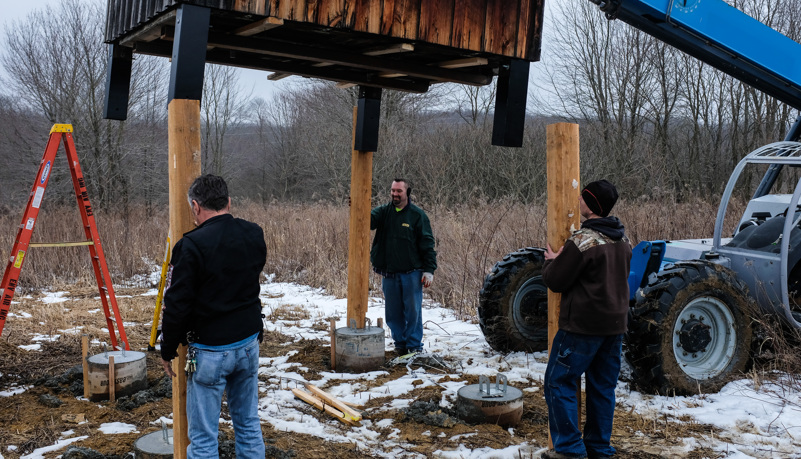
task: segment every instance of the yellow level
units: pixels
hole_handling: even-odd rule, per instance
[[[66,242],[39,243],[30,243],[28,247],[63,247],[84,246],[88,246],[93,245],[93,241],[89,240],[90,241]]]

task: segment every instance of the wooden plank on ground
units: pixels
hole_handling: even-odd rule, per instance
[[[355,421],[360,421],[362,417],[360,413],[357,412],[342,402],[321,389],[307,382],[305,386],[309,391],[320,399],[330,404],[335,408],[342,412],[345,416],[350,418]]]
[[[306,392],[297,388],[291,390],[296,397],[322,411],[324,411],[333,417],[346,424],[353,426],[358,426],[362,425],[358,421],[354,421],[345,417],[343,413]]]

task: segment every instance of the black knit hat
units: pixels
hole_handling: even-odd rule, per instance
[[[603,179],[588,184],[581,192],[582,197],[585,203],[593,213],[602,217],[608,216],[618,198],[618,193],[614,185],[605,179]]]

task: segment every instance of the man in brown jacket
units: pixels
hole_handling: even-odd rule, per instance
[[[544,391],[549,414],[549,426],[554,449],[543,454],[542,458],[601,458],[614,456],[615,450],[610,443],[615,404],[615,390],[620,369],[622,338],[626,330],[629,305],[628,277],[632,250],[621,222],[609,214],[618,197],[617,189],[605,179],[587,184],[579,196],[580,213],[585,219],[580,229],[574,232],[559,251],[554,253],[549,245],[545,254],[543,281],[549,289],[562,294],[559,319],[559,329],[552,344],[545,376]],[[583,438],[578,426],[576,393],[581,374],[586,374],[586,419]]]

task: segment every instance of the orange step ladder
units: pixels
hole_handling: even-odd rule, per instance
[[[4,327],[26,253],[32,247],[45,247],[88,246],[110,337],[111,344],[114,349],[119,349],[114,324],[115,319],[118,326],[120,338],[126,350],[130,349],[117,303],[107,265],[100,241],[92,207],[89,200],[84,178],[79,163],[72,134],[72,124],[56,124],[52,127],[45,150],[11,253],[0,287],[2,294],[2,302],[0,306],[0,336]],[[83,224],[86,240],[78,242],[38,243],[30,243],[33,231],[57,152],[63,139],[74,189]],[[110,304],[114,314],[114,321],[108,308]]]

